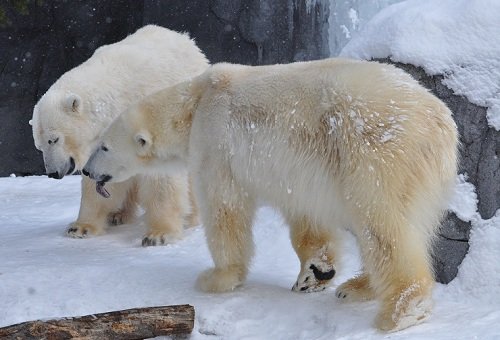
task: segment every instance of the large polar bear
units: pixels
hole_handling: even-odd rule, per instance
[[[397,330],[421,322],[431,311],[431,292],[434,280],[430,262],[430,246],[435,235],[457,168],[457,128],[447,107],[404,72],[392,66],[373,62],[331,59],[319,61],[257,67],[217,64],[195,79],[161,91],[144,99],[117,118],[106,132],[99,149],[94,152],[85,168],[99,182],[126,180],[137,173],[161,171],[168,173],[188,163],[195,179],[195,190],[215,267],[203,273],[197,281],[202,290],[215,292],[232,290],[245,280],[253,250],[251,225],[257,202],[265,201],[280,209],[289,222],[294,246],[302,260],[317,249],[318,242],[311,241],[310,235],[323,235],[323,242],[332,244],[338,227],[347,227],[357,236],[364,262],[363,272],[338,287],[335,296],[344,301],[357,301],[377,298],[382,301],[375,325],[381,330]]]
[[[118,114],[133,103],[147,95],[190,78],[203,72],[209,66],[205,56],[188,36],[158,26],[148,25],[121,41],[97,49],[91,58],[77,67],[65,73],[43,96],[34,108],[32,123],[36,148],[42,151],[48,177],[61,178],[83,167],[97,144],[99,136]],[[95,182],[83,177],[81,204],[78,219],[68,228],[68,235],[75,237],[103,234],[108,223],[117,224],[129,222],[136,214],[138,202],[144,209],[146,222],[149,229],[143,240],[143,245],[154,245],[172,241],[181,236],[184,220],[189,224],[196,224],[196,209],[191,209],[195,202],[190,199],[186,172],[174,176],[162,174],[138,175],[125,182],[108,186],[111,199],[103,198],[95,192]]]

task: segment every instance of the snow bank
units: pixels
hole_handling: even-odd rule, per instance
[[[487,114],[489,125],[500,131],[500,0],[408,0],[385,8],[366,24],[363,30],[348,43],[341,52],[340,56],[362,59],[389,58],[393,61],[412,64],[421,67],[430,75],[443,74],[444,79],[443,83],[457,94],[466,96],[470,102],[488,108]]]
[[[469,242],[470,248],[468,253],[461,265],[456,279],[449,284],[450,291],[456,293],[462,297],[466,296],[482,303],[496,306],[500,306],[500,267],[499,263],[500,255],[500,209],[492,219],[486,220],[473,221],[473,225]],[[493,294],[488,294],[485,292],[492,292]]]

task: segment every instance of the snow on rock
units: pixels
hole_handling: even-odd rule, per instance
[[[461,265],[456,279],[449,284],[451,293],[475,300],[485,304],[490,304],[497,307],[500,306],[500,266],[499,262],[500,256],[500,210],[498,210],[496,215],[492,218],[488,220],[479,220],[473,221],[473,225],[469,242],[470,246],[470,250]],[[489,292],[493,293],[490,296]]]
[[[409,0],[384,8],[368,22],[360,34],[353,37],[341,52],[340,56],[363,59],[384,58],[421,67],[430,75],[444,74],[443,83],[457,94],[466,96],[471,103],[489,108],[487,114],[489,125],[499,131],[500,129],[500,1],[496,0]]]
[[[465,174],[459,174],[456,179],[455,187],[448,208],[456,214],[462,221],[469,222],[474,220],[481,219],[477,211],[477,205],[478,201],[477,196],[474,185],[468,182]]]

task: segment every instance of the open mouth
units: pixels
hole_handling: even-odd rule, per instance
[[[105,175],[101,180],[96,182],[96,192],[100,195],[105,198],[109,198],[111,196],[110,194],[105,187],[105,183],[111,179],[112,177],[108,175]]]
[[[100,195],[105,198],[109,198],[111,196],[110,194],[105,187],[105,182],[96,182],[96,192]]]

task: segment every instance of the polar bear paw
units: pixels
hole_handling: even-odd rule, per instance
[[[174,243],[182,238],[182,234],[163,233],[153,232],[149,232],[143,237],[142,241],[142,245],[143,247],[152,246],[157,246],[166,245]]]
[[[393,296],[386,297],[382,303],[382,307],[375,320],[375,326],[382,331],[391,332],[398,331],[420,323],[427,319],[431,312],[433,305],[432,298],[429,292],[425,293],[421,292],[419,285],[415,283]]]
[[[127,223],[129,219],[129,216],[125,213],[121,211],[117,211],[117,212],[110,213],[108,216],[108,224],[114,226],[122,225]]]
[[[375,294],[373,290],[369,284],[369,280],[367,274],[362,274],[348,280],[336,288],[335,295],[341,302],[351,303],[349,302],[359,302],[371,300],[375,298]]]
[[[333,264],[328,263],[319,259],[312,259],[307,262],[304,268],[301,272],[296,282],[292,288],[292,291],[309,293],[310,292],[315,292],[324,290],[325,288],[329,286],[331,280],[334,276],[336,272]]]
[[[66,232],[66,233],[69,237],[76,238],[87,238],[87,237],[99,235],[104,233],[104,230],[93,225],[85,223],[84,223],[75,222],[70,224]]]
[[[225,269],[219,268],[215,268],[209,269],[201,273],[199,276],[196,284],[199,289],[205,292],[212,292],[217,293],[231,291],[235,289],[242,284],[244,280],[244,276],[243,271],[240,266],[231,266]]]

